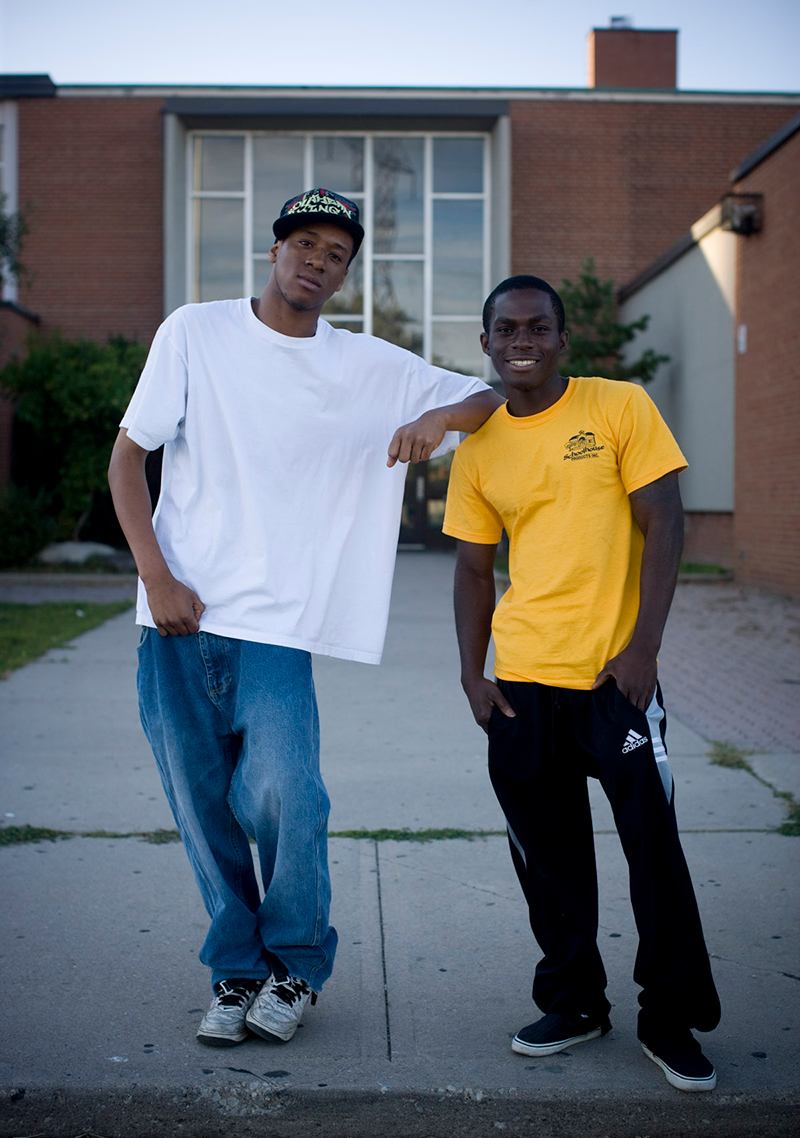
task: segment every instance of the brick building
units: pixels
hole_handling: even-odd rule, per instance
[[[800,295],[796,275],[800,244],[796,217],[800,176],[800,113],[796,115],[738,165],[722,200],[693,224],[689,232],[620,293],[623,318],[630,321],[647,312],[652,320],[639,345],[670,353],[670,362],[661,369],[650,390],[678,437],[691,465],[681,480],[687,516],[686,557],[735,568],[737,581],[800,594],[800,450],[796,442],[800,420]]]
[[[6,288],[6,300],[39,318],[42,328],[101,338],[118,333],[149,340],[161,319],[181,303],[260,291],[266,274],[272,222],[284,200],[302,187],[327,184],[361,201],[368,235],[344,291],[330,304],[329,318],[350,328],[385,335],[450,366],[481,373],[487,366],[478,346],[481,301],[495,282],[512,272],[534,272],[558,284],[592,255],[600,275],[622,284],[636,277],[727,191],[731,167],[796,113],[800,95],[684,92],[675,87],[676,32],[597,29],[590,38],[590,86],[582,89],[477,90],[257,88],[55,87],[46,76],[0,76],[0,166],[10,205],[25,205],[31,227],[23,252],[29,280]],[[422,489],[409,495],[405,536],[422,540],[441,509]]]
[[[800,593],[800,329],[800,289],[796,272],[800,259],[800,229],[797,216],[800,199],[800,115],[796,116],[736,169],[733,175],[733,190],[740,195],[758,195],[756,206],[763,211],[763,226],[737,241],[736,302],[737,347],[735,377],[735,471],[734,545],[736,576],[741,581]]]

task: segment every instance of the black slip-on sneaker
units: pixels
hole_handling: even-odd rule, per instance
[[[557,1013],[549,1013],[534,1023],[520,1030],[512,1041],[512,1050],[517,1053],[529,1056],[547,1056],[563,1050],[575,1044],[585,1042],[606,1035],[611,1029],[611,1024],[607,1016],[600,1018],[582,1015],[569,1015]]]
[[[660,1036],[655,1033],[639,1040],[646,1055],[661,1068],[668,1082],[677,1089],[687,1092],[700,1092],[713,1090],[716,1085],[716,1072],[710,1061],[704,1056],[699,1043],[689,1029],[684,1031],[673,1032]]]

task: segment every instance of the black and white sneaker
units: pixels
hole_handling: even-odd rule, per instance
[[[208,1011],[203,1018],[197,1033],[198,1041],[208,1046],[222,1047],[233,1046],[245,1041],[250,1036],[245,1024],[245,1018],[261,988],[263,981],[250,979],[231,979],[215,983],[214,988],[215,996]]]
[[[647,1035],[646,1039],[639,1037],[644,1053],[661,1068],[668,1082],[677,1089],[687,1092],[700,1092],[713,1090],[716,1085],[716,1072],[710,1061],[703,1055],[700,1045],[689,1029],[682,1031],[673,1031],[660,1035],[655,1033]]]
[[[316,1003],[317,996],[302,979],[285,975],[281,977],[274,973],[264,984],[262,989],[246,1016],[246,1026],[255,1034],[271,1042],[288,1042],[294,1035],[308,1003]]]
[[[601,1018],[582,1015],[569,1015],[557,1013],[549,1013],[536,1022],[520,1030],[512,1041],[512,1050],[517,1053],[529,1056],[546,1056],[556,1053],[576,1044],[588,1041],[607,1034],[612,1026],[607,1016]]]

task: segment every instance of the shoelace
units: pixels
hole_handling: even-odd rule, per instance
[[[283,1002],[291,1007],[296,1002],[303,996],[309,994],[308,986],[304,980],[294,977],[288,977],[284,980],[280,981],[273,989],[274,994]],[[311,1002],[313,1005],[316,1001],[316,993],[311,992]]]
[[[217,986],[219,990],[217,996],[217,1001],[219,1006],[228,1008],[241,1007],[249,1000],[253,992],[253,987],[242,985],[231,986],[226,981],[221,981]]]

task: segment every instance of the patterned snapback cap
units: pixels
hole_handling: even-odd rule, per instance
[[[282,208],[279,218],[273,223],[273,231],[277,239],[283,239],[297,226],[312,220],[323,221],[338,225],[351,235],[354,243],[353,256],[357,253],[364,236],[364,230],[360,223],[359,208],[354,202],[332,191],[322,188],[317,188],[305,192],[287,201]]]

